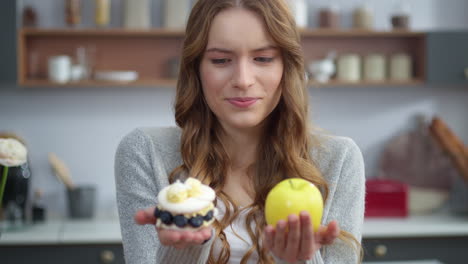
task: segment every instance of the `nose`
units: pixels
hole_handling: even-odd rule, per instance
[[[241,89],[245,89],[251,87],[254,83],[255,82],[254,73],[252,68],[248,60],[246,59],[241,59],[237,65],[235,71],[233,75],[233,83],[234,87]]]

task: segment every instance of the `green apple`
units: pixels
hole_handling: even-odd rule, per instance
[[[314,231],[315,231],[319,228],[323,212],[323,198],[318,188],[312,183],[306,180],[299,178],[291,178],[282,181],[273,187],[267,195],[265,207],[266,222],[276,228],[276,224],[279,220],[283,220],[287,221],[289,215],[294,214],[298,215],[302,211],[308,211],[311,217]]]

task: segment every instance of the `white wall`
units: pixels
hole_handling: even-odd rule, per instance
[[[113,162],[115,149],[121,137],[137,126],[165,126],[174,124],[172,106],[174,88],[122,88],[26,89],[3,83],[0,87],[0,130],[14,131],[26,139],[28,143],[33,176],[32,181],[34,188],[41,188],[45,191],[47,207],[56,214],[64,214],[64,188],[53,175],[47,160],[47,152],[55,152],[68,164],[77,183],[96,183],[99,187],[99,209],[106,214],[115,214],[115,188],[113,176]],[[466,117],[468,110],[468,92],[464,89],[454,89],[443,87],[385,87],[349,88],[334,88],[310,89],[313,119],[316,124],[334,134],[348,136],[354,139],[362,149],[365,157],[367,176],[373,176],[382,147],[389,138],[408,128],[414,115],[421,113],[429,115],[440,114],[464,141],[468,143],[468,121]],[[424,30],[438,28],[468,28],[468,18],[463,13],[467,8],[468,1],[456,0],[413,0],[413,28]],[[60,14],[62,0],[43,0],[39,1],[23,0],[24,3],[34,3],[40,11],[41,25],[47,27],[62,26],[64,21]],[[376,26],[383,29],[387,26],[387,17],[393,6],[393,1],[376,0],[370,1],[376,13]],[[349,12],[359,0],[341,0],[343,13]],[[310,1],[311,10],[327,2],[326,0]],[[159,25],[159,16],[155,15],[153,25]],[[153,7],[155,14],[160,6],[158,0]],[[349,25],[350,20],[343,19],[343,25]],[[114,8],[114,17],[118,17],[118,9]],[[314,25],[313,13],[309,24]],[[87,6],[88,10],[92,10],[92,6]],[[117,20],[113,25],[120,25]],[[82,1],[89,5],[89,1]]]

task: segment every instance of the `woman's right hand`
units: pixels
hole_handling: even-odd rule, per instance
[[[156,227],[159,239],[162,244],[166,246],[172,246],[178,249],[182,249],[186,248],[190,246],[203,244],[205,241],[210,239],[212,234],[212,227],[207,227],[194,231],[187,230],[181,231],[168,229],[158,228]],[[144,225],[148,224],[155,225],[156,221],[154,214],[155,207],[151,207],[144,210],[138,210],[134,217],[136,223],[140,225]]]

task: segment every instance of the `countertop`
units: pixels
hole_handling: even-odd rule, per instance
[[[118,218],[101,218],[103,219],[79,220],[53,219],[44,223],[27,226],[19,230],[9,230],[2,232],[0,239],[0,245],[38,245],[69,244],[114,244],[121,243],[121,236],[119,222]],[[411,216],[407,218],[399,218],[365,219],[363,234],[363,238],[382,238],[437,237],[468,236],[468,216],[456,216],[445,214],[437,214],[439,215],[416,216]]]

